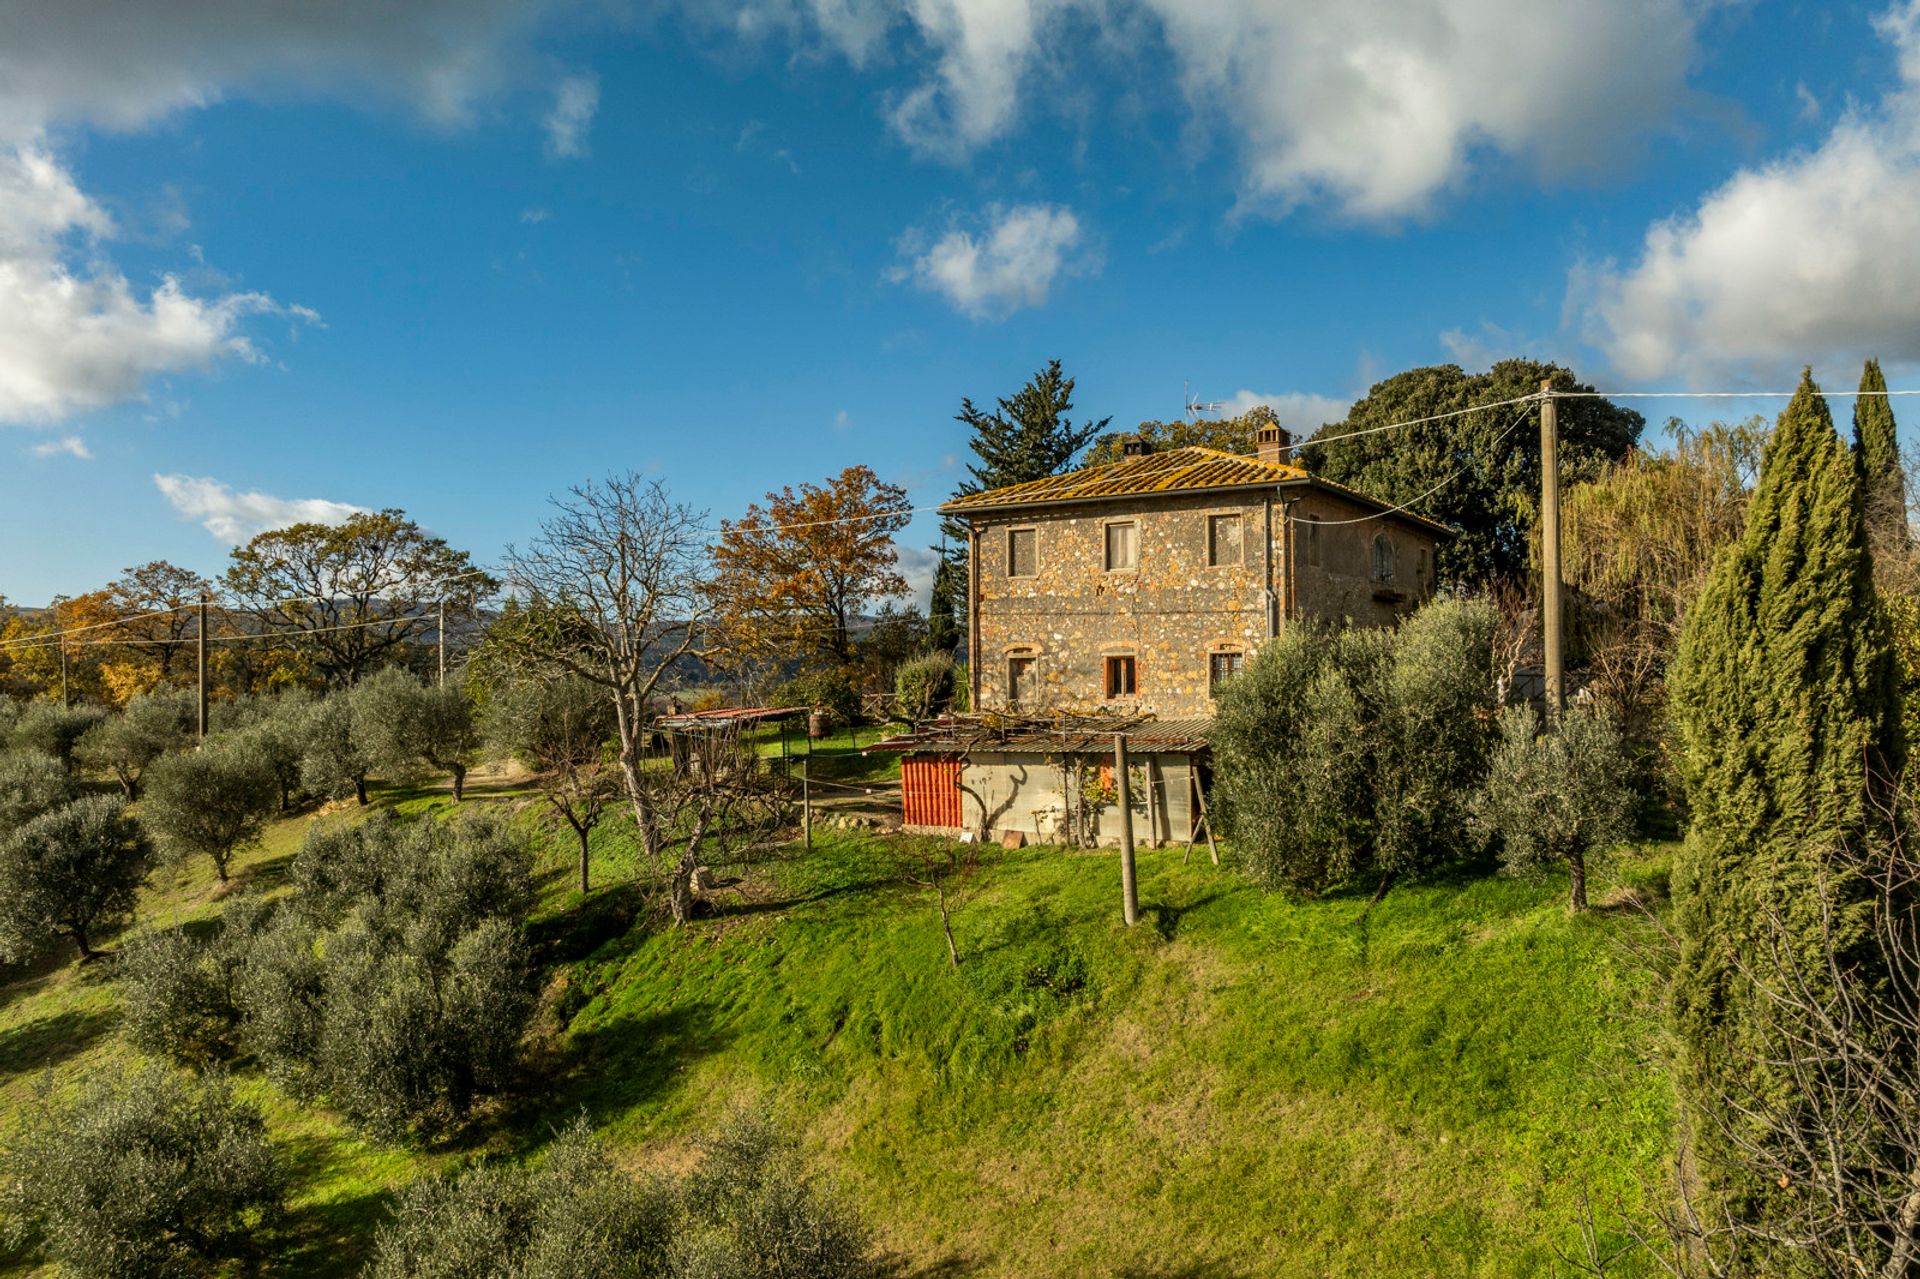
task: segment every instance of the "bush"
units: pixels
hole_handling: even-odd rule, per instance
[[[1467,807],[1485,772],[1493,689],[1490,664],[1493,611],[1483,600],[1448,600],[1427,605],[1395,630],[1295,625],[1265,647],[1221,693],[1214,729],[1219,809],[1223,831],[1235,840],[1253,877],[1265,884],[1314,895],[1364,874],[1390,878],[1419,871],[1472,850]]]
[[[0,750],[0,838],[34,818],[72,799],[77,792],[67,770],[53,757],[32,749]]]
[[[845,670],[816,671],[796,678],[778,690],[780,704],[807,707],[826,711],[836,726],[858,723],[862,717],[858,692]]]
[[[88,705],[65,707],[50,701],[35,701],[19,718],[14,728],[12,739],[14,747],[38,751],[58,761],[62,768],[72,773],[75,749],[83,736],[108,718],[108,712],[99,707]]]
[[[117,958],[116,975],[125,1000],[123,1027],[129,1040],[142,1049],[193,1065],[228,1056],[234,1051],[241,1014],[239,993],[249,963],[251,944],[275,912],[258,897],[243,897],[227,905],[211,938],[200,940],[180,928],[148,931],[129,942]]]
[[[13,962],[29,957],[63,935],[74,942],[82,959],[92,957],[91,938],[96,929],[131,918],[139,889],[152,867],[151,848],[139,826],[125,815],[123,800],[98,794],[75,800],[32,819],[0,842],[0,957]]]
[[[1570,871],[1570,908],[1587,909],[1586,880],[1591,858],[1624,841],[1631,834],[1634,797],[1627,784],[1631,764],[1620,735],[1603,714],[1583,706],[1568,707],[1557,725],[1543,732],[1531,707],[1510,707],[1500,718],[1500,741],[1494,752],[1486,782],[1473,804],[1473,820],[1485,837],[1499,840],[1503,867],[1513,873],[1533,873],[1562,862]]]
[[[903,663],[895,673],[896,712],[911,722],[917,722],[937,716],[950,708],[954,700],[957,671],[953,655],[945,650],[937,650]]]
[[[14,1246],[29,1245],[68,1274],[106,1279],[180,1274],[234,1254],[244,1246],[251,1232],[276,1215],[285,1183],[258,1112],[234,1102],[223,1082],[189,1083],[165,1068],[151,1067],[129,1077],[102,1077],[73,1102],[37,1107],[0,1151],[7,1232]]]
[[[185,747],[193,740],[198,712],[191,694],[180,692],[154,692],[135,695],[120,714],[102,720],[87,731],[77,744],[74,757],[82,764],[97,771],[110,773],[119,781],[129,802],[137,798],[141,776],[154,761],[171,751]]]
[[[277,803],[277,782],[265,761],[246,749],[242,742],[210,743],[197,751],[164,757],[150,771],[140,818],[154,831],[165,851],[179,859],[205,854],[213,861],[218,879],[224,884],[231,860],[238,851],[258,841]]]

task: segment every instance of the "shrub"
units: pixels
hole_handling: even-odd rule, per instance
[[[164,850],[178,859],[204,854],[213,861],[218,879],[224,884],[233,855],[258,841],[276,805],[277,785],[268,765],[238,742],[210,743],[197,751],[164,757],[152,767],[140,817],[155,832]]]
[[[73,769],[75,748],[85,734],[108,718],[108,712],[99,707],[88,705],[65,707],[50,701],[35,701],[19,718],[13,730],[13,746],[38,751],[58,761],[68,773]]]
[[[320,931],[292,910],[279,910],[267,926],[250,937],[243,964],[238,968],[234,999],[241,1018],[239,1029],[240,1045],[259,1059],[270,1078],[299,1095],[310,1095],[322,1085],[315,1072],[327,1006],[326,969],[319,950]]]
[[[953,655],[945,650],[937,650],[905,662],[897,669],[895,681],[896,710],[901,716],[913,722],[929,719],[949,709],[954,699],[957,670]]]
[[[453,1177],[418,1181],[403,1193],[394,1224],[381,1231],[369,1279],[436,1279],[507,1273],[523,1279],[573,1279],[577,1276],[642,1279],[666,1275],[672,1207],[669,1191],[658,1183],[632,1181],[614,1166],[582,1120],[556,1140],[535,1169],[518,1169],[484,1165]]]
[[[857,690],[846,672],[839,669],[813,672],[797,677],[779,690],[779,699],[783,704],[805,706],[826,711],[837,726],[858,723],[861,717],[860,697]]]
[[[163,755],[191,743],[198,711],[190,694],[179,692],[154,692],[134,695],[121,713],[98,722],[78,740],[74,757],[86,767],[115,776],[129,801],[138,798],[139,783],[146,769]]]
[[[33,818],[70,800],[76,793],[74,784],[67,770],[53,757],[34,750],[14,749],[0,752],[0,838]]]
[[[6,1229],[14,1246],[29,1245],[70,1275],[108,1279],[176,1274],[237,1253],[252,1232],[277,1212],[285,1182],[257,1111],[234,1102],[222,1080],[192,1083],[157,1065],[125,1077],[102,1077],[74,1101],[37,1107],[0,1151]]]
[[[98,794],[75,800],[32,819],[0,842],[0,957],[13,962],[28,957],[63,935],[74,942],[83,960],[92,956],[91,937],[97,929],[132,917],[139,888],[152,868],[151,848],[139,826],[125,815],[123,800]]]
[[[1567,708],[1556,725],[1543,732],[1531,707],[1515,706],[1500,717],[1500,741],[1494,750],[1486,782],[1473,804],[1473,821],[1482,835],[1499,841],[1502,865],[1512,873],[1531,873],[1565,862],[1570,874],[1570,908],[1587,909],[1586,879],[1592,859],[1630,836],[1634,797],[1627,783],[1632,766],[1620,735],[1603,713],[1581,705]]]
[[[260,898],[248,896],[228,904],[211,936],[200,940],[181,928],[148,931],[126,944],[116,962],[116,975],[125,1000],[123,1027],[129,1040],[144,1050],[196,1065],[232,1054],[241,1017],[239,992],[249,964],[251,944],[275,912]]]
[[[1265,647],[1221,693],[1214,730],[1220,816],[1255,878],[1264,884],[1316,894],[1362,875],[1380,875],[1382,885],[1471,850],[1468,804],[1484,774],[1493,692],[1490,665],[1493,612],[1483,600],[1448,600],[1429,604],[1395,630],[1295,625]]]

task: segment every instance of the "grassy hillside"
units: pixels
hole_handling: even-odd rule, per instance
[[[1657,1172],[1668,1140],[1668,1086],[1643,1059],[1648,986],[1617,943],[1644,925],[1622,910],[1568,919],[1561,886],[1485,878],[1398,888],[1364,918],[1359,898],[1293,905],[1178,851],[1141,852],[1142,927],[1122,928],[1113,854],[991,850],[955,920],[964,966],[951,969],[929,895],[900,881],[897,842],[836,833],[807,858],[791,849],[718,896],[718,914],[681,933],[623,929],[630,893],[571,893],[567,839],[544,851],[536,939],[554,967],[537,1055],[554,1072],[446,1150],[379,1147],[240,1071],[296,1166],[296,1198],[271,1270],[292,1274],[352,1274],[393,1185],[479,1153],[530,1154],[564,1121],[584,1110],[634,1166],[681,1166],[692,1137],[739,1098],[765,1099],[798,1123],[811,1161],[854,1199],[913,1274],[1543,1275],[1572,1239],[1578,1194],[1633,1200],[1636,1173]],[[18,974],[0,996],[0,1123],[51,1086],[124,1064],[111,962]],[[221,908],[202,869],[156,877],[142,926],[191,926]],[[280,822],[245,871],[270,891],[311,820],[353,820],[351,814]],[[630,862],[629,842],[617,827],[600,837],[598,879],[611,884]],[[413,814],[445,808],[444,797],[417,792],[388,798]],[[1628,861],[1628,879],[1654,884],[1664,871],[1657,856]],[[500,790],[478,802],[519,808],[526,799]]]

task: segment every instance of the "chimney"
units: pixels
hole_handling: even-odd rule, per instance
[[[1291,438],[1289,433],[1276,423],[1259,427],[1256,436],[1256,455],[1260,461],[1281,464],[1287,463],[1291,449]]]
[[[1142,435],[1134,435],[1125,439],[1122,444],[1122,451],[1123,457],[1130,458],[1148,456],[1152,451],[1152,442]]]

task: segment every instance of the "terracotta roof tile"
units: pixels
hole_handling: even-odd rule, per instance
[[[945,504],[942,511],[954,512],[1038,503],[1066,502],[1119,496],[1264,485],[1309,478],[1301,467],[1195,446],[1148,454],[962,497]]]

